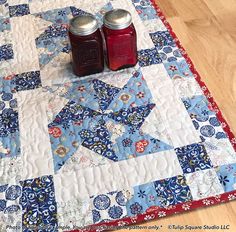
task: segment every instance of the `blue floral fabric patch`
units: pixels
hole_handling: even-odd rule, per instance
[[[159,55],[163,62],[163,63],[170,62],[174,62],[182,59],[182,55],[180,51],[177,47],[172,37],[169,33],[168,31],[159,31],[161,32],[150,33],[150,36],[154,44],[158,51]]]
[[[79,105],[75,101],[70,101],[55,118],[53,122],[49,125],[49,130],[52,147],[54,154],[54,164],[55,170],[59,170],[64,165],[65,161],[69,159],[78,148],[72,144],[81,145],[93,151],[98,154],[110,159],[114,161],[118,161],[130,158],[166,150],[172,149],[173,147],[161,141],[139,131],[139,129],[150,112],[155,105],[151,103],[143,106],[143,103],[151,102],[151,94],[147,87],[140,71],[134,73],[130,80],[122,89],[114,87],[96,79],[83,84],[74,82],[67,92],[63,96],[67,98],[76,98],[75,92],[89,93],[88,98],[85,94],[86,99],[91,98],[97,100],[102,111],[111,109],[114,110],[121,109],[117,112],[107,114],[98,112],[86,107]],[[106,124],[113,124],[118,127],[123,124],[125,131],[124,135],[117,138],[115,145],[111,141],[111,137],[114,133],[108,130]],[[132,107],[132,102],[136,103],[141,106]],[[131,101],[126,97],[128,91]],[[124,104],[116,104],[121,100]],[[91,88],[91,84],[94,89],[93,92]],[[54,130],[59,131],[57,134]]]
[[[71,13],[71,8],[69,7],[64,7],[66,8],[55,9],[42,12],[33,14],[34,16],[39,18],[53,23],[54,24],[65,24],[69,22],[69,17],[68,17]]]
[[[137,12],[143,21],[144,20],[149,20],[153,19],[158,18],[156,11],[153,6],[151,2],[146,0],[132,0],[133,4],[135,7]]]
[[[57,171],[61,168],[70,157],[75,153],[79,146],[82,142],[80,137],[79,132],[81,129],[81,125],[80,127],[79,123],[73,122],[68,122],[70,123],[54,126],[50,125],[49,128],[49,132],[51,144],[51,146],[53,154],[54,170]]]
[[[162,63],[162,59],[156,48],[151,48],[153,49],[149,49],[139,50],[138,53],[138,61],[140,66],[142,67],[151,65],[155,64],[159,64]]]
[[[18,112],[17,112],[12,109],[4,109],[0,115],[0,137],[5,137],[9,135],[18,131],[19,129],[18,116]]]
[[[186,202],[192,200],[192,197],[189,186],[187,185],[185,177],[181,175],[180,175],[170,178],[162,179],[164,180],[155,181],[154,184],[159,202],[162,207],[168,207],[168,206]]]
[[[177,61],[181,59],[182,57],[182,55],[179,49],[175,47],[174,48],[169,46],[165,47],[162,50],[158,51],[161,58],[163,62],[163,63]]]
[[[67,33],[68,31],[66,26],[62,24],[53,24],[47,28],[44,33],[43,33],[37,38],[36,39],[36,44],[38,47],[42,47],[46,46],[51,39],[56,38],[58,37],[67,38]],[[43,42],[45,43],[42,43]]]
[[[10,214],[15,213],[20,211],[21,209],[19,202],[22,190],[21,191],[21,186],[17,185],[9,185],[8,184],[0,186],[0,212],[2,212],[5,214]]]
[[[1,147],[0,158],[14,157],[20,155],[20,149],[19,128],[18,116],[17,107],[17,101],[15,97],[14,99],[13,88],[11,84],[11,79],[12,79],[14,75],[12,76],[4,77],[2,83],[0,90],[0,145]]]
[[[30,71],[32,72],[27,72],[15,75],[13,79],[11,81],[11,85],[14,91],[19,91],[35,89],[41,87],[40,71]]]
[[[152,206],[160,206],[160,203],[158,199],[154,184],[153,182],[145,184],[137,186],[136,186],[133,188],[134,192],[133,197],[128,201],[126,205],[127,209],[128,216],[132,216],[143,213],[149,208]]]
[[[140,106],[147,105],[151,103],[152,103],[152,97],[151,93],[143,76],[141,70],[137,70],[137,71],[133,73],[132,77],[130,79],[127,83],[114,98],[112,102],[109,107],[112,111],[117,112],[121,110],[123,107],[123,109],[127,109],[131,107],[132,106]]]
[[[115,150],[119,160],[124,160],[129,158],[142,156],[144,155],[156,153],[162,151],[173,149],[173,147],[147,134],[145,134],[138,130],[130,132],[130,128],[126,127],[126,133],[116,139],[116,143],[114,146],[114,150]]]
[[[223,187],[225,192],[229,192],[235,190],[236,190],[236,164],[227,164],[229,165],[224,165],[216,168],[216,172],[219,178],[220,182]]]
[[[155,46],[158,50],[160,50],[166,46],[171,46],[169,47],[175,46],[175,43],[172,37],[168,31],[157,31],[159,32],[151,33],[150,32],[150,36]]]
[[[175,149],[175,151],[179,160],[179,162],[182,168],[184,173],[188,173],[195,172],[201,170],[212,168],[213,165],[212,164],[210,160],[210,158],[207,154],[206,150],[203,144],[191,144],[193,145],[188,145],[184,147],[178,148]]]
[[[108,117],[111,118],[117,122],[127,125],[135,130],[141,129],[140,128],[144,122],[146,117],[150,114],[151,110],[155,107],[155,104],[149,104],[145,106],[133,107],[126,109],[121,109],[120,111],[112,113],[109,114]]]
[[[195,96],[191,98],[187,98],[183,99],[182,100],[192,120],[195,129],[199,131],[201,139],[203,142],[208,139],[210,138],[214,138],[218,139],[227,138],[225,133],[222,128],[220,123],[216,116],[214,111],[209,107],[211,107],[205,96],[201,95],[197,96]]]
[[[22,231],[26,232],[38,230],[36,231],[42,231],[49,232],[58,231],[57,226],[58,228],[57,219],[57,205],[55,199],[55,194],[53,180],[53,176],[44,176],[37,178],[33,179],[25,180],[21,182],[22,190],[21,204],[22,208]]]
[[[100,122],[92,129],[94,130],[88,130],[84,129],[79,132],[80,136],[83,141],[82,144],[84,146],[100,155],[101,155],[114,161],[117,161],[118,159],[113,149],[113,145],[111,141],[111,137],[109,132],[106,127],[105,122]]]
[[[38,18],[51,22],[52,24],[47,27],[45,31],[36,38],[36,47],[38,48],[39,54],[39,59],[40,67],[42,68],[46,65],[54,58],[60,54],[62,52],[69,53],[70,49],[70,47],[68,39],[68,26],[69,20],[72,16],[71,8],[69,7],[65,7],[65,8],[50,10],[45,12],[39,13],[34,14],[35,17]]]
[[[55,118],[53,122],[49,125],[49,127],[61,124],[66,124],[71,121],[77,122],[81,121],[101,115],[100,114],[100,113],[90,109],[90,108],[82,106],[78,104],[73,101],[71,101],[66,104],[66,105],[59,113]]]
[[[40,66],[41,68],[47,64],[60,53],[63,52],[69,53],[70,49],[68,39],[68,30],[66,25],[64,24],[56,25],[58,24],[54,24],[50,26],[49,26],[47,30],[37,38],[36,39],[36,46],[38,49],[43,48],[44,52],[40,53],[39,54],[39,58]],[[45,52],[46,49],[47,52]]]
[[[12,44],[7,44],[0,46],[0,61],[12,59],[14,58],[13,47],[12,49]]]
[[[54,166],[55,171],[59,170],[65,163],[74,153],[78,148],[81,144],[93,150],[98,151],[99,146],[96,146],[95,142],[93,142],[94,137],[97,138],[97,136],[94,136],[94,133],[100,133],[95,131],[91,131],[91,129],[94,129],[96,125],[98,125],[100,118],[101,120],[100,113],[92,110],[90,108],[84,107],[70,100],[67,104],[55,118],[53,122],[48,125],[50,138],[52,149],[53,154]],[[107,144],[106,140],[104,141],[103,133],[101,132],[100,138]],[[87,138],[87,142],[85,141]]]
[[[120,92],[120,88],[114,87],[99,80],[95,79],[93,81],[93,86],[96,93],[94,98],[98,100],[101,110],[106,110],[109,106],[110,104],[113,100],[116,95]]]
[[[123,88],[118,88],[104,82],[100,80],[96,79],[84,81],[85,80],[79,80],[75,82],[63,86],[63,88],[66,88],[66,91],[62,93],[60,91],[56,92],[58,88],[62,87],[62,85],[55,85],[53,88],[47,87],[47,91],[57,94],[60,96],[73,101],[83,106],[89,106],[93,110],[100,111],[104,111],[102,104],[106,105],[104,109],[108,110],[112,110],[113,112],[117,112],[123,108],[128,109],[126,108],[137,106],[141,106],[146,105],[152,102],[152,97],[151,93],[143,76],[140,70],[136,70],[132,75],[128,82],[124,86]],[[99,84],[100,87],[104,87],[107,89],[99,89],[95,86]],[[109,101],[109,105],[104,101]]]
[[[16,132],[12,133],[11,133],[5,137],[0,137],[0,143],[2,148],[0,154],[0,158],[4,158],[15,157],[20,155],[20,135],[18,129]]]
[[[200,122],[204,122],[208,120],[210,116],[214,115],[214,113],[213,111],[209,109],[208,104],[209,104],[205,96],[193,96],[195,97],[183,99],[183,102],[187,110],[191,117],[191,118],[195,119]]]
[[[9,13],[10,17],[22,16],[30,14],[29,5],[27,4],[21,4],[19,5],[9,6]]]
[[[91,108],[90,109],[98,111],[100,110],[99,102],[93,97],[97,94],[96,93],[94,89],[92,81],[77,81],[70,84],[70,85],[66,87],[66,91],[65,93],[57,92],[57,88],[59,88],[62,86],[60,85],[55,85],[55,90],[51,88],[48,88],[48,91],[52,93],[58,94],[58,95],[74,102],[83,106],[88,106]]]
[[[93,221],[95,223],[112,221],[113,220],[124,218],[126,215],[127,217],[126,205],[127,199],[123,191],[115,191],[106,194],[102,194],[95,196],[91,196],[91,202]]]
[[[80,144],[88,148],[97,153],[113,160],[116,160],[116,157],[113,152],[109,134],[105,126],[100,113],[92,110],[90,108],[84,107],[72,101],[70,101],[59,113],[51,124],[48,125],[54,160],[54,165],[55,171],[59,170],[64,164],[74,153],[78,148]]]
[[[176,61],[165,63],[164,64],[165,67],[168,73],[171,78],[178,77],[183,77],[187,78],[189,77],[193,77],[193,75],[189,68],[188,64],[187,64],[186,60],[179,60],[181,61]]]

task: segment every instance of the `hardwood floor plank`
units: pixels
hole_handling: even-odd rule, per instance
[[[157,0],[157,3],[162,4],[168,4],[168,2],[171,2],[171,4],[177,12],[179,16],[184,20],[182,21],[188,21],[194,19],[199,19],[209,17],[213,15],[209,8],[208,7],[203,0],[176,0],[164,0],[166,1],[161,0]],[[164,12],[168,12],[168,8],[167,10]]]

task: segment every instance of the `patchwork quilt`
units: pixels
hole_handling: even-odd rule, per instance
[[[162,217],[174,213],[236,199],[236,140],[204,83],[200,79],[185,51],[157,6],[150,0],[97,0],[93,2],[78,0],[0,0],[0,231],[48,232],[59,231],[98,231]],[[96,16],[101,26],[104,13],[114,8],[124,8],[131,12],[138,36],[138,63],[136,67],[114,72],[107,69],[102,73],[80,79],[72,74],[70,59],[70,47],[67,34],[69,20],[74,16],[92,14]]]

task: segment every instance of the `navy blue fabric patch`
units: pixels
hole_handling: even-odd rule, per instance
[[[23,215],[22,216],[22,232],[37,231],[42,231],[47,232],[58,231],[57,226],[58,228],[57,219],[57,205],[55,199],[55,193],[53,180],[53,176],[44,176],[39,178],[31,179],[20,182],[22,186],[22,193],[21,202]]]
[[[95,152],[114,161],[118,161],[118,158],[115,153],[112,147],[112,144],[109,132],[106,127],[105,124],[101,123],[95,127],[93,131],[89,130],[83,130],[79,133],[83,141],[82,145]],[[99,139],[99,143],[98,141]]]
[[[21,4],[19,5],[9,6],[9,13],[10,17],[21,16],[27,15],[30,14],[29,5],[27,4]]]
[[[192,200],[192,197],[190,189],[186,182],[186,180],[184,176],[181,175],[170,178],[167,178],[162,180],[156,181],[154,183],[158,199],[162,207],[167,207],[171,205],[174,205],[190,201]]]
[[[151,48],[153,49],[147,49],[138,51],[138,57],[139,65],[142,67],[151,65],[155,64],[159,64],[162,63],[162,59],[156,48]]]
[[[149,105],[136,107],[125,109],[123,109],[117,112],[111,113],[107,116],[110,118],[111,118],[116,121],[125,125],[127,125],[131,127],[136,130],[138,130],[142,125],[146,118],[154,107],[155,107],[155,104],[147,104]]]
[[[163,48],[165,46],[175,46],[175,43],[172,37],[168,31],[157,31],[159,32],[151,33],[150,32],[150,36],[154,44],[158,49],[159,50]]]
[[[100,107],[102,110],[106,110],[107,109],[114,98],[119,92],[121,89],[105,83],[99,80],[95,79],[93,81],[93,86],[96,92],[95,99],[98,99]]]
[[[60,25],[54,24],[50,26],[45,30],[45,32],[41,34],[37,39],[36,37],[36,45],[39,46],[40,46],[41,41],[44,41],[50,39],[59,37],[63,38],[67,38],[68,30],[64,25]],[[44,43],[43,45],[45,46],[48,45]]]
[[[53,122],[49,125],[49,127],[61,124],[65,124],[71,121],[75,121],[84,120],[95,116],[100,115],[100,113],[92,110],[91,109],[80,105],[72,101],[71,101],[66,104],[66,105],[60,112],[56,117]]]
[[[40,71],[30,71],[32,72],[27,72],[15,75],[11,82],[11,85],[15,87],[15,91],[20,91],[34,89],[41,87]]]
[[[9,135],[10,134],[14,133],[19,130],[18,116],[18,112],[17,112],[12,109],[4,109],[0,115],[0,137],[5,137]]]
[[[176,148],[175,151],[179,160],[179,162],[182,168],[184,173],[190,173],[198,171],[207,169],[212,168],[212,164],[204,146],[205,145],[199,144],[193,144],[179,148]]]
[[[6,60],[13,59],[14,55],[13,53],[12,44],[7,44],[0,46],[0,61]]]
[[[7,0],[0,0],[0,5],[6,4],[7,2]]]

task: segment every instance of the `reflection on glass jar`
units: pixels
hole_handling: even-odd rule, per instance
[[[98,22],[93,16],[87,15],[85,16],[78,16],[72,19],[70,23],[69,31],[69,35],[72,51],[72,64],[74,73],[79,76],[83,76],[101,72],[104,70],[103,42],[101,33],[98,27]]]
[[[128,11],[121,9],[118,9],[107,12],[104,17],[104,22],[103,31],[106,43],[107,63],[109,68],[114,71],[117,70],[130,67],[135,66],[137,62],[137,37],[135,28],[133,24],[131,15]]]

